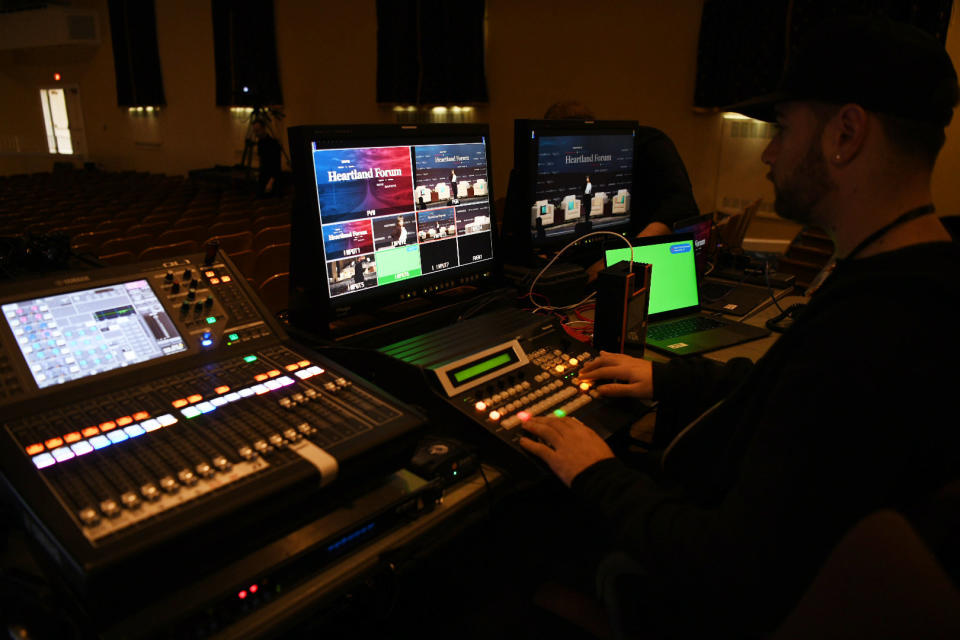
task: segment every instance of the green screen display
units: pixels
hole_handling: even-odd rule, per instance
[[[633,248],[634,261],[651,264],[651,280],[648,313],[653,314],[699,305],[693,241],[688,240],[674,242],[669,242]],[[629,248],[624,247],[605,251],[607,267],[619,262],[629,260]]]
[[[421,270],[419,245],[407,245],[376,252],[375,256],[378,276],[378,285],[392,283],[421,275]]]
[[[473,364],[463,369],[453,372],[453,376],[457,383],[462,383],[512,361],[512,351],[498,354],[490,358]]]

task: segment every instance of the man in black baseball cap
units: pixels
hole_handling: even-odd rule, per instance
[[[658,400],[658,418],[646,472],[626,466],[595,433],[572,418],[537,417],[522,424],[539,439],[521,439],[521,445],[544,461],[606,523],[628,559],[607,563],[598,580],[602,597],[618,615],[613,621],[618,631],[654,630],[671,637],[739,637],[773,631],[793,608],[843,534],[872,513],[894,509],[915,524],[929,522],[928,506],[960,473],[960,437],[955,406],[955,369],[960,361],[960,343],[954,329],[941,328],[960,298],[960,251],[933,213],[930,178],[958,97],[957,76],[947,54],[935,39],[909,26],[875,18],[847,18],[812,29],[791,58],[778,92],[733,107],[739,112],[778,122],[778,132],[761,156],[776,190],[776,209],[782,216],[824,228],[835,242],[838,265],[791,326],[755,365],[736,358],[723,365],[710,360],[676,359],[664,364],[605,352],[584,366],[580,378],[595,381],[598,394]],[[886,637],[913,636],[918,629],[886,629]],[[840,626],[858,637],[872,637],[869,630]],[[932,621],[893,616],[919,626]],[[944,566],[958,580],[960,567]]]

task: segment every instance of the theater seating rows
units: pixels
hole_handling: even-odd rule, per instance
[[[277,198],[256,198],[252,187],[205,183],[181,176],[168,176],[138,172],[106,172],[85,170],[19,175],[0,177],[0,236],[67,236],[73,253],[110,266],[198,251],[208,242],[215,240],[237,265],[246,278],[258,289],[266,284],[271,296],[269,305],[274,312],[286,306],[285,286],[289,265],[291,195]]]

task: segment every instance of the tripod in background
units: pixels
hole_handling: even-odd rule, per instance
[[[247,128],[244,140],[244,148],[240,165],[251,170],[256,146],[258,141],[254,131],[254,123],[258,121],[262,122],[268,134],[280,143],[281,152],[287,166],[290,167],[290,160],[281,140],[275,133],[273,126],[275,120],[279,125],[286,116],[281,110],[272,107],[260,106],[255,106],[249,115]]]

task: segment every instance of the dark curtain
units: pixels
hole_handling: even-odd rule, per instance
[[[216,105],[221,106],[248,106],[257,107],[283,104],[283,99],[279,80],[273,0],[211,0],[214,36],[214,53],[216,73]]]
[[[114,57],[118,105],[126,107],[135,106],[162,106],[166,104],[157,41],[155,6],[153,0],[110,0],[108,6]]]
[[[378,35],[377,101],[391,103],[467,103],[486,102],[488,97],[485,73],[484,46],[484,26],[485,4],[482,0],[465,0],[458,2],[446,2],[439,0],[377,0]]]
[[[941,42],[945,42],[953,0],[705,0],[699,39],[696,85],[694,103],[697,108],[719,108],[772,91],[777,85],[791,47],[806,30],[829,18],[844,15],[867,15],[878,14],[914,25],[935,35]]]

